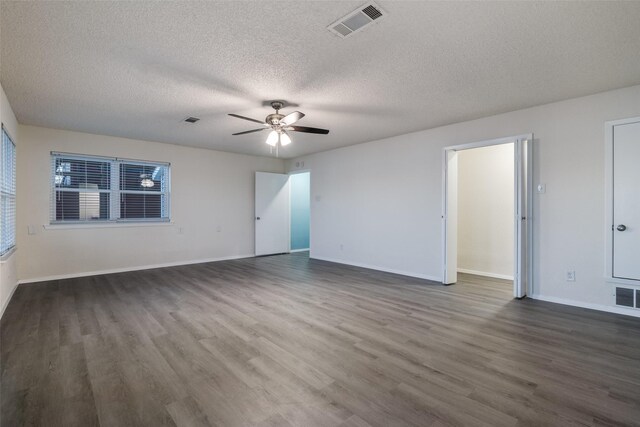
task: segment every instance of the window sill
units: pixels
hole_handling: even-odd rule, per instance
[[[8,261],[17,250],[17,246],[14,245],[10,250],[1,256],[0,257],[0,263],[4,263]]]
[[[174,221],[142,222],[126,222],[87,223],[79,223],[73,224],[69,223],[51,224],[42,225],[45,230],[54,230],[77,229],[113,228],[143,227],[157,227],[174,226]]]

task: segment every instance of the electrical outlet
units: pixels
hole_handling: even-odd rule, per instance
[[[567,270],[566,273],[566,281],[573,282],[577,281],[576,280],[575,270]]]
[[[341,242],[340,247],[341,252],[344,248],[344,246]]]

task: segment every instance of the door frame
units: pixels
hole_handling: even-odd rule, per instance
[[[605,280],[609,282],[633,285],[638,286],[639,281],[630,279],[618,278],[613,276],[613,230],[614,224],[613,201],[613,193],[614,151],[614,126],[623,125],[640,122],[640,117],[631,117],[623,119],[610,121],[605,121],[605,141],[604,145],[605,149],[605,206],[604,236],[605,246],[605,269],[604,276]]]
[[[519,298],[533,294],[533,196],[532,161],[533,133],[443,147],[442,166],[442,281],[446,286],[457,282],[457,192],[450,183],[453,177],[457,180],[457,151],[510,143],[514,143],[514,277],[513,296]],[[524,283],[524,289],[519,289],[519,284]],[[522,232],[524,225],[526,230]]]

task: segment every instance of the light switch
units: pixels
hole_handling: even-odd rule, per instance
[[[28,234],[31,235],[35,235],[36,233],[36,226],[32,225],[28,225]]]

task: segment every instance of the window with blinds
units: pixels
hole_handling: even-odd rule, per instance
[[[4,126],[2,126],[2,140],[0,146],[0,256],[8,252],[15,246],[16,240],[16,162],[15,145],[5,130]]]
[[[70,154],[52,152],[52,188],[51,223],[110,221],[169,221],[170,180],[169,163],[163,163]]]

